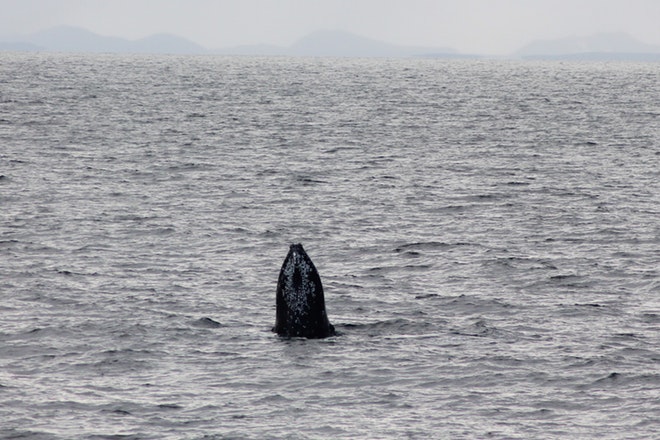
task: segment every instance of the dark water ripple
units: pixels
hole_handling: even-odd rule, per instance
[[[409,438],[658,438],[660,411],[660,138],[659,75],[656,64],[530,63],[417,60],[368,60],[46,55],[4,54],[0,71],[0,437],[40,439]],[[275,279],[289,242],[303,242],[322,273],[329,315],[341,335],[321,341],[282,340],[273,335]]]

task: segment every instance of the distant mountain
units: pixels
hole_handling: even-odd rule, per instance
[[[296,41],[288,50],[290,55],[303,56],[359,57],[405,57],[421,55],[427,53],[440,53],[453,54],[457,52],[450,48],[436,48],[403,46],[395,45],[346,32],[338,31],[323,30],[314,32]]]
[[[215,50],[214,53],[241,55],[270,55],[293,56],[342,57],[400,57],[421,56],[428,54],[439,57],[446,55],[452,57],[458,55],[455,50],[448,48],[438,48],[399,46],[372,39],[347,32],[339,31],[322,30],[308,34],[287,47],[270,45],[255,45],[239,46]]]
[[[207,49],[189,40],[170,34],[157,34],[132,42],[133,50],[136,52],[151,53],[189,54],[197,54],[208,53]]]
[[[660,53],[660,47],[643,43],[624,33],[603,33],[589,36],[576,36],[552,40],[537,40],[523,47],[513,54],[517,58],[580,59],[631,59],[644,60],[648,58],[657,58]]]
[[[207,53],[233,55],[300,56],[369,57],[402,57],[417,56],[450,57],[463,56],[450,48],[438,48],[399,46],[341,31],[320,31],[314,32],[300,39],[288,47],[263,44],[257,45],[244,45],[213,50],[209,50],[187,39],[168,34],[159,34],[136,40],[100,35],[81,28],[69,26],[58,26],[25,37],[18,41],[0,42],[0,50],[33,50],[69,52],[108,53],[160,53],[183,54],[202,54]]]
[[[130,40],[117,37],[103,36],[78,27],[64,26],[58,26],[28,36],[17,42],[0,43],[0,49],[7,47],[3,50],[24,50],[20,47],[25,47],[36,50],[72,52],[111,53],[164,53],[179,54],[188,53],[195,54],[208,52],[202,46],[183,38],[167,34],[159,34],[137,40]]]
[[[399,52],[398,48],[383,42],[359,36],[345,32],[331,31],[316,31],[296,41],[289,49],[289,53],[300,56],[328,56],[332,57],[347,56],[357,57],[374,56],[387,56],[395,52]]]
[[[42,47],[34,44],[23,42],[13,42],[0,42],[0,51],[28,52],[41,51],[46,50]]]
[[[256,45],[246,45],[209,50],[187,39],[169,34],[158,34],[136,40],[100,35],[81,28],[69,26],[59,26],[19,38],[0,39],[0,51],[51,51],[105,53],[153,53],[176,54],[203,54],[285,56],[374,57],[477,58],[481,56],[463,54],[446,47],[424,47],[396,45],[346,32],[325,30],[310,33],[287,47],[264,44]],[[645,44],[624,33],[606,33],[582,37],[571,37],[553,40],[541,40],[533,42],[516,51],[511,57],[526,59],[556,59],[660,61],[660,46]]]
[[[126,51],[129,47],[130,41],[119,38],[102,36],[80,28],[65,26],[59,26],[35,33],[25,38],[26,42],[43,48],[49,51],[76,52],[107,52]]]

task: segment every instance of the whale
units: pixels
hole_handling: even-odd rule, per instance
[[[282,265],[279,275],[276,293],[276,322],[272,330],[280,336],[285,337],[323,338],[336,335],[334,326],[330,324],[325,308],[324,293],[319,273],[311,259],[305,251],[302,244],[291,244],[287,255]]]

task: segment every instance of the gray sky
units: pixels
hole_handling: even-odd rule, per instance
[[[600,32],[626,32],[645,43],[660,45],[660,0],[0,0],[0,36],[27,34],[57,25],[80,26],[100,34],[136,38],[162,32],[180,35],[211,49],[244,44],[266,43],[286,46],[308,33],[320,29],[344,30],[364,36],[402,45],[447,46],[465,52],[497,55],[509,53],[534,40],[588,35]]]

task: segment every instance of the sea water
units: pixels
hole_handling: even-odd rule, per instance
[[[1,53],[0,62],[0,437],[35,439],[401,439],[549,438],[648,439],[660,437],[660,70],[657,64],[301,58],[186,57]],[[290,243],[302,243],[322,276],[329,319],[340,335],[322,340],[282,339],[273,333],[277,275]]]

